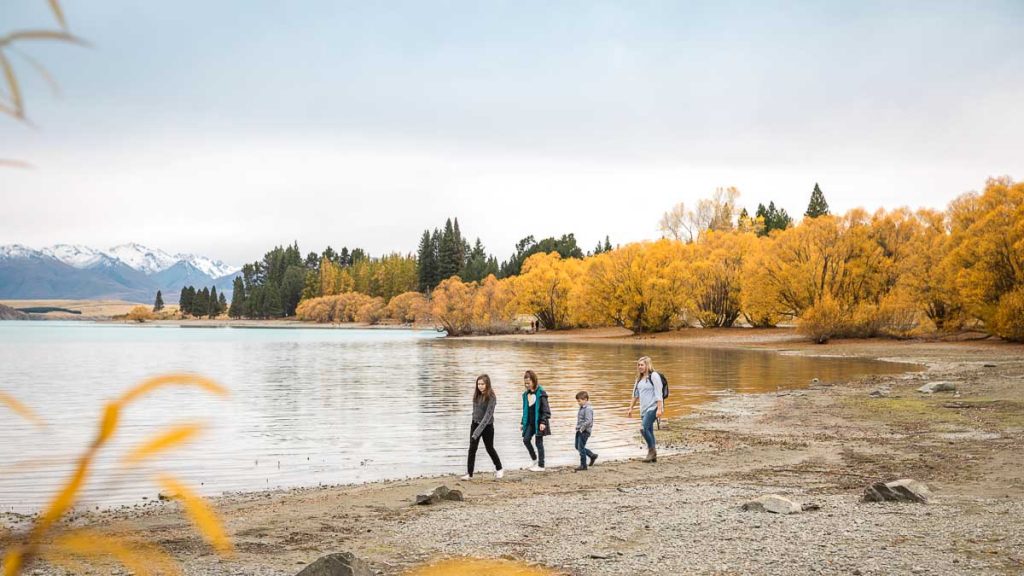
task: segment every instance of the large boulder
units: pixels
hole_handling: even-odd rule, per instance
[[[780,514],[791,514],[801,512],[803,508],[800,504],[782,496],[772,494],[763,496],[742,505],[741,509],[745,511],[759,511],[770,512]]]
[[[374,572],[367,564],[349,552],[331,554],[319,558],[299,572],[296,576],[373,576]]]
[[[911,479],[902,479],[886,483],[880,482],[873,484],[865,489],[863,501],[868,502],[910,502],[927,503],[931,495],[930,491],[924,483]]]
[[[936,381],[934,382],[930,382],[918,388],[917,391],[921,393],[930,394],[937,392],[956,391],[956,387],[953,383],[945,381]]]

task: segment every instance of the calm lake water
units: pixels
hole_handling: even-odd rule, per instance
[[[0,511],[36,511],[70,471],[72,459],[93,439],[103,404],[143,378],[167,372],[191,371],[215,378],[233,392],[228,400],[193,391],[165,389],[128,408],[112,445],[98,463],[84,501],[90,505],[131,504],[156,497],[153,472],[176,473],[208,496],[230,491],[359,482],[435,473],[463,474],[471,414],[471,395],[476,375],[489,373],[497,393],[496,444],[506,469],[530,465],[519,432],[523,370],[534,369],[550,396],[553,434],[545,440],[549,467],[576,463],[573,441],[576,410],[575,391],[588,389],[597,416],[590,447],[605,459],[641,456],[638,419],[626,420],[636,358],[647,353],[670,381],[669,414],[679,414],[724,394],[805,387],[815,377],[827,382],[858,375],[912,370],[910,365],[837,358],[809,358],[764,352],[654,348],[626,345],[485,342],[444,339],[433,331],[321,329],[190,328],[59,322],[0,322],[0,390],[10,393],[42,415],[50,425],[42,431],[0,407]],[[199,420],[208,422],[211,428],[198,440],[139,469],[126,470],[118,465],[118,457],[168,424]],[[478,473],[489,476],[493,468],[482,446],[477,458]]]

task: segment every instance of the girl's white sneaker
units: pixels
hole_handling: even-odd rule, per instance
[[[468,475],[464,475],[459,479],[466,481],[470,481],[474,478],[473,477],[467,474]]]
[[[497,470],[495,473],[495,478],[498,479],[499,479],[503,478],[504,474],[504,470]]]
[[[536,465],[535,465],[529,469],[531,470],[529,471],[538,472],[544,472],[546,468]]]

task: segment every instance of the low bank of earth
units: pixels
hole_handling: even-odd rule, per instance
[[[77,521],[117,532],[130,524],[179,558],[188,574],[249,574],[290,575],[323,554],[350,550],[383,574],[397,574],[419,562],[454,555],[514,558],[542,564],[568,574],[1021,574],[1024,568],[1024,347],[993,341],[965,343],[858,341],[816,346],[802,341],[789,332],[709,332],[668,336],[638,342],[664,347],[713,346],[771,349],[787,353],[860,356],[914,362],[928,367],[921,373],[875,377],[780,395],[735,395],[704,407],[697,413],[665,422],[658,438],[676,453],[663,450],[657,463],[601,462],[584,474],[561,468],[541,474],[515,470],[498,482],[485,472],[471,483],[448,477],[228,496],[214,501],[238,549],[234,559],[218,559],[190,528],[176,503],[83,515]],[[859,501],[866,485],[909,477],[925,482],[934,493],[930,504],[878,504]],[[764,494],[778,494],[821,509],[789,515],[740,511],[742,503]],[[465,491],[465,501],[414,507],[414,496],[442,484]],[[542,336],[619,343],[633,340],[613,331]],[[952,382],[958,391],[923,395],[915,389],[930,381]]]

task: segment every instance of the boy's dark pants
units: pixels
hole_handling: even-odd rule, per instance
[[[593,452],[586,448],[586,444],[591,434],[590,432],[582,432],[577,431],[575,437],[575,447],[580,455],[580,467],[587,470],[587,458],[596,456]]]

